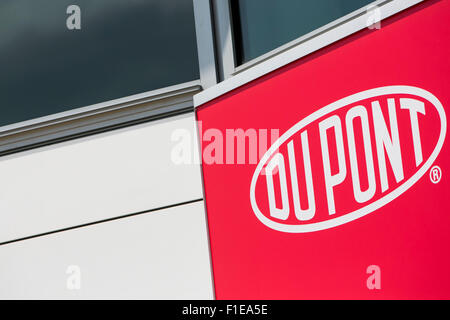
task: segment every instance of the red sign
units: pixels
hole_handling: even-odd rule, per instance
[[[450,103],[449,78],[450,33],[447,22],[450,18],[450,3],[445,1],[428,1],[382,21],[380,30],[364,30],[318,52],[253,81],[197,108],[197,116],[201,123],[204,185],[210,235],[216,297],[220,299],[333,299],[450,298],[450,205],[447,199],[449,191],[450,150],[446,139],[448,107]]]

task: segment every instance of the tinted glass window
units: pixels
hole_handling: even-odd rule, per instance
[[[238,64],[244,63],[314,30],[374,1],[373,0],[265,0],[231,0],[235,43],[237,59]]]
[[[197,79],[199,75],[192,0],[0,0],[0,125],[3,125],[76,108]],[[67,12],[69,5],[77,5],[81,11],[81,29],[77,29],[76,11]],[[67,25],[68,17],[70,27],[76,29],[69,29]]]

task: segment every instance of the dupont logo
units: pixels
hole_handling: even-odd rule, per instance
[[[433,94],[417,87],[405,86],[389,86],[372,89],[349,96],[328,105],[307,116],[284,133],[262,157],[256,168],[251,181],[250,198],[252,208],[257,218],[268,227],[282,232],[299,233],[318,231],[338,226],[362,217],[388,204],[410,188],[431,168],[443,145],[446,133],[446,116],[443,106]]]

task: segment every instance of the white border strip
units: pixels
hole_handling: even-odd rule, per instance
[[[222,82],[199,93],[194,96],[194,107],[197,107],[214,99],[243,85],[305,56],[350,35],[367,27],[368,14],[363,14],[313,38],[262,62],[227,79]],[[380,11],[381,20],[385,19],[416,4],[425,0],[394,0],[378,7]]]

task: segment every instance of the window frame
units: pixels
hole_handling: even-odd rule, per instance
[[[217,83],[217,76],[215,55],[211,9],[209,0],[193,0],[193,11],[197,44],[199,67],[199,78],[195,80],[137,94],[86,106],[75,108],[70,110],[2,126],[0,126],[0,157],[9,154],[77,138],[132,125],[194,111],[193,96],[204,88],[210,87]]]
[[[230,41],[233,46],[233,54],[226,52],[220,54],[220,50],[230,51],[228,47],[217,45],[217,53],[219,69],[226,69],[226,71],[218,84],[201,92],[194,96],[194,106],[197,107],[222,95],[262,76],[340,40],[367,27],[368,18],[374,7],[380,10],[380,21],[426,0],[377,0],[361,8],[350,13],[290,42],[245,63],[236,67],[234,56],[234,46],[232,36],[232,22],[230,12],[230,0],[210,0],[214,2],[221,1],[229,5],[215,6],[214,18],[220,27],[215,30],[218,39],[228,38],[227,46]]]
[[[18,152],[85,136],[171,116],[193,111],[193,95],[201,91],[201,80],[191,81],[142,93],[120,98],[45,116],[0,127],[0,156]]]
[[[238,73],[273,56],[282,53],[290,48],[307,41],[322,33],[326,32],[331,29],[336,27],[341,24],[345,23],[347,21],[355,18],[367,12],[367,8],[375,6],[380,6],[390,1],[391,0],[373,0],[372,2],[362,7],[324,25],[308,33],[286,43],[257,57],[250,60],[240,65],[236,65],[233,74]],[[233,23],[231,19],[230,21],[231,25]]]

